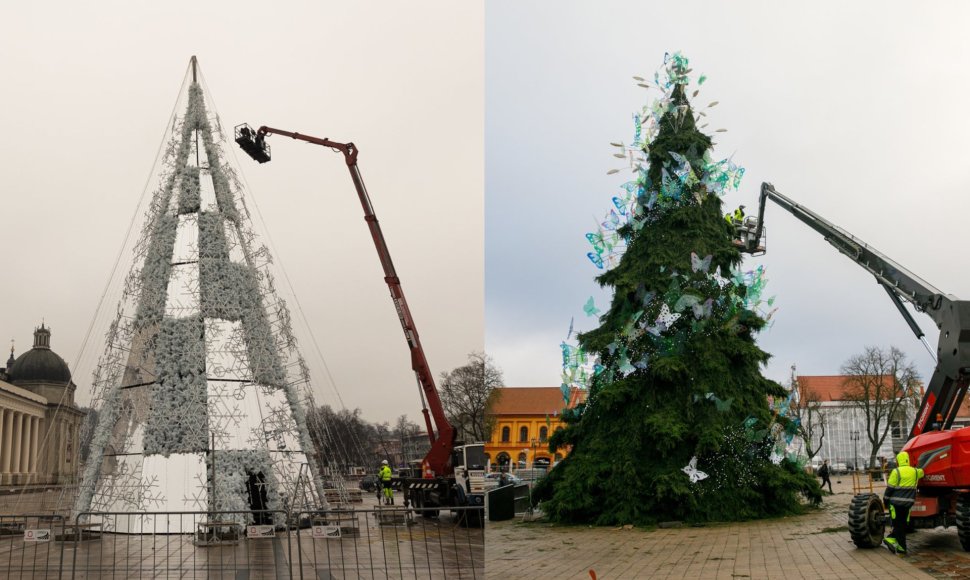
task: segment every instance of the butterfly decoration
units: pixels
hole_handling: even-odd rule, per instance
[[[651,328],[651,332],[658,336],[660,332],[668,330],[681,316],[681,314],[672,312],[667,304],[663,304],[659,313],[655,321],[655,326]],[[658,329],[658,332],[654,332],[653,329]]]
[[[775,465],[780,465],[784,458],[784,454],[780,454],[773,449],[769,459]]]
[[[595,306],[593,297],[591,296],[584,305],[583,310],[587,316],[594,316],[601,311],[597,308]]]
[[[636,328],[637,322],[643,314],[644,310],[640,310],[631,317],[626,323],[621,332],[624,336],[631,336],[635,338],[641,335],[643,333]]]
[[[615,210],[611,209],[608,215],[606,220],[602,224],[603,228],[609,231],[611,231],[616,229],[623,224],[620,217]]]
[[[662,171],[661,193],[668,198],[676,201],[680,199],[682,191],[682,184],[678,179],[672,178],[665,168]]]
[[[703,303],[696,303],[692,305],[692,310],[696,320],[700,320],[704,318],[708,318],[712,315],[713,309],[713,299],[709,298]]]
[[[725,400],[722,400],[714,396],[712,400],[714,401],[716,410],[720,412],[727,412],[730,408],[734,398],[729,398]]]
[[[571,319],[568,330],[566,340],[570,340],[569,339],[573,333],[574,325],[574,317],[571,317]]]
[[[694,294],[685,293],[679,297],[674,306],[674,311],[681,312],[688,308],[700,303],[700,298]]]
[[[712,392],[708,392],[703,397],[695,394],[693,398],[695,402],[706,400],[714,402],[716,410],[720,412],[728,412],[733,401],[733,397],[725,400],[720,399]]]
[[[633,363],[633,366],[639,369],[644,370],[648,367],[648,362],[649,358],[647,353],[643,353],[639,360]]]
[[[706,273],[708,272],[711,265],[712,255],[708,255],[702,259],[694,252],[691,252],[691,263],[692,271],[696,273],[698,271]]]
[[[573,346],[563,342],[561,344],[561,349],[563,360],[563,366],[567,368],[570,367],[575,367],[585,362],[585,354],[581,347]]]
[[[587,256],[598,269],[604,269],[604,263],[602,259],[598,254],[592,252],[588,252]]]
[[[697,456],[693,456],[687,466],[683,467],[682,470],[689,478],[692,483],[696,483],[708,477],[708,474],[697,469]]]
[[[627,375],[635,371],[637,369],[630,362],[627,355],[626,349],[625,348],[621,351],[618,369],[623,375]]]
[[[614,205],[622,216],[627,216],[629,213],[629,199],[624,200],[619,197],[615,196],[611,199]]]
[[[724,278],[721,273],[720,266],[718,266],[715,273],[712,277],[716,284],[722,289],[731,282],[728,278]]]
[[[697,179],[693,172],[692,168],[686,157],[675,152],[669,152],[671,156],[677,163],[677,165],[674,169],[674,173],[680,182],[685,185],[690,186],[697,182]]]
[[[565,383],[562,383],[560,389],[561,389],[561,393],[565,402],[568,403],[571,394],[569,385]]]
[[[649,305],[657,294],[653,291],[646,291],[642,285],[638,290],[637,293],[638,298],[641,300],[641,304],[645,307]]]

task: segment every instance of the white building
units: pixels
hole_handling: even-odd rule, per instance
[[[847,392],[851,391],[850,377],[843,375],[826,376],[796,376],[800,402],[803,408],[814,400],[818,407],[819,417],[824,419],[824,437],[820,427],[813,428],[812,439],[813,450],[821,442],[820,450],[815,457],[816,462],[827,459],[833,466],[843,464],[847,466],[866,465],[871,454],[873,445],[866,433],[866,421],[865,412],[857,402],[846,400]],[[889,425],[889,431],[879,447],[876,456],[892,460],[905,443],[916,412],[913,405],[903,402]],[[803,423],[807,422],[805,415],[807,411],[803,410]],[[880,435],[885,424],[880,429]]]
[[[74,403],[75,386],[66,362],[50,349],[50,330],[42,324],[34,333],[34,347],[14,359],[13,350],[5,368],[0,368],[0,487],[9,486],[59,485],[75,483],[78,466],[77,447],[80,427],[85,414]]]

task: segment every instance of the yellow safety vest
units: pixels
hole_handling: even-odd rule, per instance
[[[924,473],[923,469],[915,468],[908,466],[901,466],[894,469],[891,473],[888,480],[888,485],[885,494],[885,498],[887,502],[894,506],[912,506],[915,500],[918,480],[923,477]]]

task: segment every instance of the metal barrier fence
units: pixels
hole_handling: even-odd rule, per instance
[[[77,515],[72,538],[74,545],[71,563],[67,566],[71,571],[71,578],[290,578],[290,532],[287,512],[265,510],[261,511],[185,512],[88,512]],[[251,516],[262,525],[245,524]]]
[[[452,517],[439,517],[438,510],[416,510],[400,507],[386,507],[366,510],[334,510],[298,513],[298,521],[310,524],[309,529],[301,525],[294,534],[299,564],[297,578],[373,578],[411,578],[484,579],[484,526],[474,527],[484,521],[484,507],[451,508]]]
[[[32,515],[0,515],[0,577],[10,579],[61,578],[63,574],[64,543],[52,541],[58,533],[63,533],[65,518],[61,515]]]
[[[142,512],[138,513],[92,512],[79,514],[73,521],[50,515],[0,516],[0,579],[145,578],[275,578],[279,579],[386,578],[484,578],[484,527],[474,527],[484,521],[484,508],[450,508],[451,513],[389,506],[370,509],[341,509],[293,513],[280,511],[244,512]],[[243,524],[252,516],[258,522],[262,525]]]

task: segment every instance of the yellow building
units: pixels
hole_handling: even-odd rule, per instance
[[[560,416],[563,408],[572,408],[585,399],[585,391],[572,388],[568,404],[564,402],[562,392],[559,387],[503,387],[494,390],[488,415],[495,420],[491,436],[485,447],[486,456],[494,466],[511,465],[521,467],[542,467],[556,463],[564,457],[568,450],[560,449],[554,454],[549,453],[548,438],[564,426]]]

